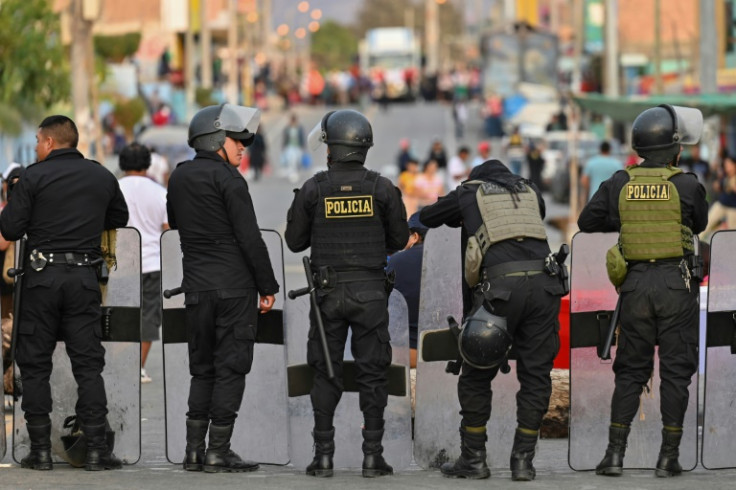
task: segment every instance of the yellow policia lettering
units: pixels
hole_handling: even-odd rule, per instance
[[[372,196],[352,196],[348,197],[325,198],[325,218],[352,218],[369,217],[373,216],[373,203]]]
[[[663,183],[661,184],[627,184],[626,200],[670,200],[670,189],[668,184]]]

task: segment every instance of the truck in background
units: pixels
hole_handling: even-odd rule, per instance
[[[361,73],[371,81],[371,95],[374,100],[404,100],[413,101],[416,97],[418,88],[421,63],[421,51],[419,39],[412,29],[404,27],[374,28],[366,32],[366,38],[359,42],[359,54]]]

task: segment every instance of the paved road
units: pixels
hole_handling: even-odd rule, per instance
[[[304,477],[301,471],[289,466],[264,466],[261,471],[249,474],[209,475],[185,472],[177,465],[169,463],[165,458],[162,355],[160,343],[155,343],[146,369],[155,381],[142,387],[142,449],[140,461],[120,471],[90,473],[59,465],[51,472],[37,472],[21,469],[7,453],[0,466],[0,489],[47,489],[92,488],[121,489],[141,488],[150,489],[263,488],[274,489],[369,488],[422,489],[511,487],[510,474],[506,468],[493,469],[492,479],[483,481],[447,480],[436,471],[423,471],[414,465],[394,476],[374,481],[361,478],[357,469],[340,471],[331,479],[317,479]],[[654,478],[651,471],[631,471],[617,479],[597,477],[590,472],[572,472],[567,465],[567,439],[541,440],[536,461],[539,479],[523,487],[541,489],[564,488],[587,489],[622,488],[655,489],[732,488],[736,470],[707,471],[700,467],[680,478],[664,480]],[[458,145],[452,134],[452,123],[447,106],[434,105],[392,106],[385,112],[372,108],[367,113],[373,122],[376,144],[369,154],[369,167],[385,172],[383,167],[393,165],[399,139],[405,136],[411,138],[420,156],[424,155],[431,139],[437,135],[445,135],[450,155]],[[302,183],[292,184],[282,177],[270,176],[250,186],[261,227],[284,231],[286,213],[292,197],[290,190]],[[272,149],[271,160],[278,163],[278,149],[282,130],[288,115],[268,115],[263,119],[267,137]],[[301,254],[293,254],[285,250],[287,290],[305,285],[300,260]],[[297,112],[306,130],[320,121],[324,108],[298,108]],[[479,138],[477,123],[471,120],[463,142],[474,148]],[[564,216],[567,208],[548,200],[548,216]],[[325,167],[323,150],[314,157],[315,171]],[[550,227],[550,240],[555,247],[562,239],[561,235]],[[243,413],[238,423],[247,423],[247,414]],[[7,418],[7,432],[10,437],[10,418]],[[602,440],[600,450],[601,456],[606,444]],[[510,448],[498,448],[506,454]]]

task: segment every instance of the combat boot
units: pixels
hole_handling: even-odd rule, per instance
[[[440,468],[443,475],[450,477],[474,479],[482,479],[489,478],[491,474],[486,461],[486,447],[485,445],[487,438],[485,427],[474,428],[464,427],[461,426],[460,430],[461,442],[461,456],[453,463],[444,463]]]
[[[101,424],[97,425],[82,425],[82,431],[84,432],[87,442],[87,453],[85,463],[85,470],[90,471],[99,471],[109,469],[118,469],[122,468],[122,462],[112,453],[112,449],[108,444],[106,424]]]
[[[383,451],[382,440],[384,432],[384,420],[381,418],[367,418],[365,421],[365,427],[362,431],[364,441],[362,447],[364,457],[362,467],[362,476],[368,478],[383,476],[393,474],[393,469],[385,460],[382,455]]]
[[[53,466],[51,456],[51,444],[50,440],[51,424],[49,423],[42,425],[27,425],[27,428],[31,443],[31,450],[29,454],[21,460],[21,467],[36,470],[52,470]]]
[[[663,478],[681,475],[682,468],[678,460],[679,454],[679,447],[683,433],[681,427],[665,427],[662,431],[662,443],[655,471],[655,476]]]
[[[625,454],[625,450],[627,446],[627,439],[630,432],[630,427],[626,426],[617,426],[611,425],[609,428],[609,443],[605,455],[603,459],[596,468],[596,475],[615,476],[620,476],[623,472],[623,461]]]
[[[183,469],[190,471],[202,471],[205,458],[206,445],[205,440],[209,426],[209,420],[203,420],[187,419],[186,424],[186,441],[185,458],[183,464]]]
[[[335,449],[334,438],[335,432],[334,427],[328,431],[320,431],[315,429],[313,433],[315,453],[313,461],[306,467],[306,474],[311,476],[320,477],[333,477],[333,457]]]
[[[538,431],[517,427],[510,459],[510,467],[512,474],[512,481],[533,481],[537,473],[532,463],[535,453],[538,435]]]
[[[204,471],[208,473],[229,472],[247,472],[259,469],[259,464],[254,462],[242,460],[237,454],[230,449],[230,441],[234,427],[234,425],[219,426],[211,424],[209,428],[209,444],[207,449],[203,467]]]

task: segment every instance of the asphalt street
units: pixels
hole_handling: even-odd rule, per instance
[[[541,440],[536,456],[537,480],[530,483],[512,483],[508,468],[493,468],[491,480],[473,481],[444,479],[438,471],[426,471],[414,465],[392,476],[374,480],[361,478],[359,469],[338,470],[332,479],[319,479],[303,476],[303,470],[289,466],[263,465],[260,471],[241,474],[209,474],[186,472],[166,459],[165,444],[162,351],[160,343],[154,343],[146,368],[154,382],[141,386],[141,457],[137,464],[129,465],[118,471],[88,472],[58,464],[52,472],[41,472],[22,469],[11,457],[11,418],[5,417],[9,448],[0,466],[0,489],[55,489],[96,488],[128,490],[132,488],[151,489],[265,488],[269,489],[376,488],[408,489],[483,488],[509,488],[519,486],[538,489],[601,489],[614,488],[653,489],[732,488],[736,469],[711,471],[698,466],[695,470],[675,479],[656,479],[651,471],[628,471],[620,478],[600,477],[591,472],[574,472],[567,465],[568,439]],[[409,137],[418,156],[423,159],[432,138],[439,135],[445,139],[449,157],[461,143],[474,149],[480,138],[478,121],[471,119],[464,138],[459,143],[454,137],[449,107],[434,104],[428,105],[392,105],[386,112],[372,106],[366,112],[373,124],[376,144],[369,154],[368,167],[391,176],[400,137]],[[257,182],[249,182],[260,226],[283,233],[287,211],[292,199],[292,190],[316,171],[326,168],[323,149],[313,156],[314,167],[295,184],[274,173]],[[277,167],[282,130],[288,119],[288,114],[265,114],[263,121],[273,167]],[[286,290],[305,286],[300,255],[285,250]],[[316,124],[325,112],[324,108],[302,107],[295,109],[306,132]],[[568,207],[548,201],[548,217],[565,216]],[[556,248],[563,240],[562,234],[550,227],[550,244]],[[489,440],[489,450],[510,453],[510,447],[494,448]],[[248,413],[241,413],[237,424],[248,424]],[[599,452],[603,455],[606,441],[601,441]],[[362,443],[356,433],[355,445]]]

